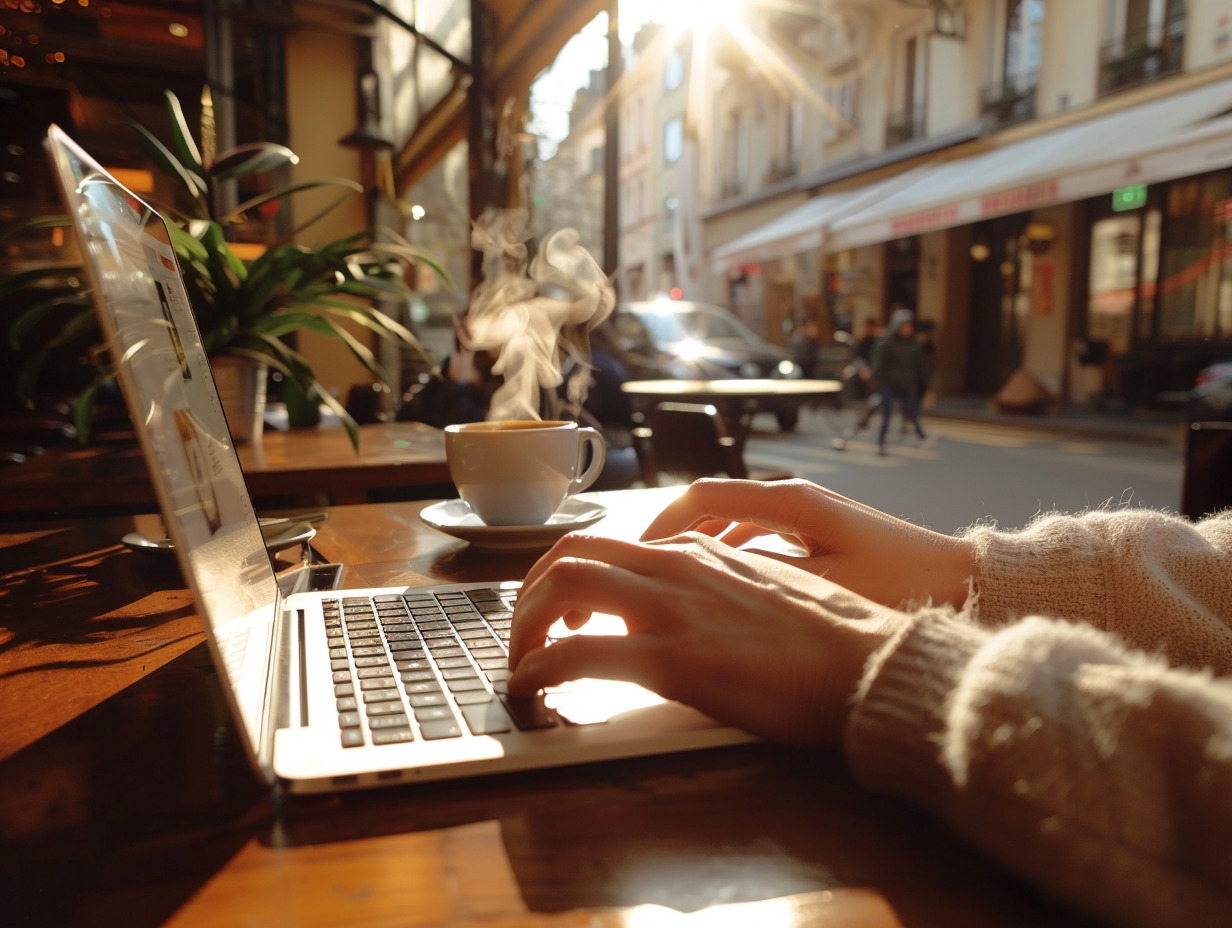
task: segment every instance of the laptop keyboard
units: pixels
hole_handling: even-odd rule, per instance
[[[563,724],[555,712],[545,706],[541,697],[512,697],[507,694],[509,633],[516,590],[475,589],[440,593],[418,592],[370,597],[346,596],[323,601],[341,742],[344,747],[389,744],[548,728]]]

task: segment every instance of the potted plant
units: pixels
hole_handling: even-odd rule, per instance
[[[314,409],[322,402],[339,416],[358,449],[358,425],[336,398],[320,387],[310,364],[283,338],[304,330],[339,340],[379,382],[389,380],[373,352],[348,330],[344,323],[358,324],[383,338],[424,353],[412,332],[380,308],[379,301],[411,297],[404,275],[409,266],[422,261],[447,280],[442,267],[390,230],[371,228],[348,234],[315,248],[284,240],[250,260],[241,259],[227,236],[227,229],[255,209],[312,188],[336,187],[342,195],[292,232],[292,237],[364,188],[351,180],[333,178],[290,184],[261,194],[222,214],[216,208],[215,188],[218,183],[297,163],[297,156],[284,146],[268,143],[248,144],[214,155],[209,106],[203,115],[202,148],[197,148],[176,95],[165,91],[174,139],[170,149],[144,126],[134,125],[153,164],[175,181],[182,193],[175,205],[161,205],[206,349],[217,373],[232,359],[278,371],[289,403],[298,395]],[[96,326],[88,292],[79,287],[30,301],[9,321],[9,344],[26,355],[16,385],[21,401],[32,404],[41,369],[52,353],[80,346],[81,336]],[[0,301],[19,291],[36,290],[47,283],[74,279],[77,269],[60,265],[23,272],[0,281]],[[86,440],[96,391],[114,377],[108,363],[100,359],[98,375],[77,395],[74,418],[80,436]],[[67,216],[45,216],[24,225],[22,231],[70,224]],[[28,345],[34,332],[44,333],[42,343]]]

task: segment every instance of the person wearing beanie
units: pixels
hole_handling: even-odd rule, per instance
[[[927,380],[928,357],[924,347],[914,336],[914,314],[906,308],[899,308],[892,313],[883,337],[873,353],[872,372],[879,389],[882,418],[878,444],[879,454],[884,454],[891,415],[897,402],[904,420],[912,426],[921,441],[927,437],[919,421],[920,385]]]
[[[590,677],[629,679],[764,738],[810,748],[840,748],[861,785],[912,802],[1044,891],[1110,925],[1143,928],[1232,925],[1232,508],[1193,523],[1173,514],[1142,509],[1098,510],[1075,515],[1045,514],[1018,532],[978,526],[956,536],[943,535],[889,516],[805,481],[769,482],[701,480],[670,504],[636,543],[571,532],[531,569],[519,597],[512,626],[509,691],[523,694],[567,680]],[[549,627],[561,616],[577,628],[592,610],[624,617],[627,637],[575,636],[544,644]],[[776,544],[757,550],[761,538],[798,544],[795,557]]]

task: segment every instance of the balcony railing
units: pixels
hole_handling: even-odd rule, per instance
[[[906,142],[924,136],[924,112],[911,110],[894,113],[886,121],[886,147]]]
[[[1035,118],[1038,74],[1031,74],[1019,79],[985,85],[980,91],[980,112],[986,123],[993,128],[1002,128]]]
[[[1155,81],[1182,70],[1186,20],[1183,14],[1165,21],[1158,29],[1139,30],[1114,39],[1100,47],[1099,96],[1104,96]]]

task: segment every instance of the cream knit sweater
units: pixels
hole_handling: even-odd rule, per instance
[[[978,573],[974,594],[960,613],[926,607],[869,661],[846,731],[846,749],[854,774],[866,785],[924,805],[969,840],[1053,894],[1117,926],[1232,926],[1232,510],[1196,525],[1158,512],[1131,510],[1045,517],[1016,534],[980,528],[967,532],[976,545]]]

